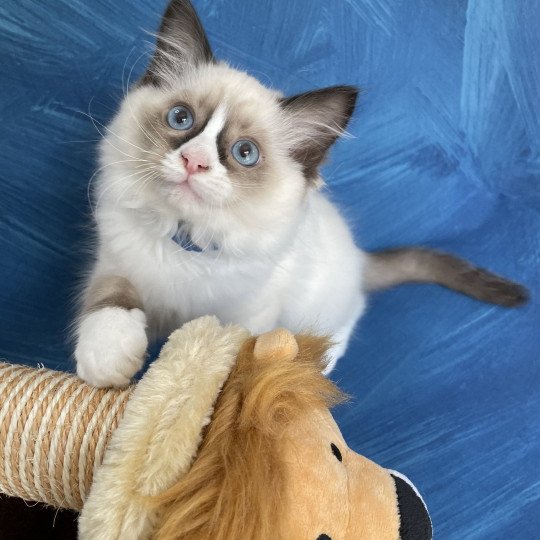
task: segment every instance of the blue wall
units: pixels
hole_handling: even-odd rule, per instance
[[[288,93],[336,83],[356,83],[365,90],[350,130],[355,138],[339,142],[325,171],[329,186],[363,246],[372,249],[409,242],[451,250],[527,284],[533,290],[533,302],[518,311],[491,307],[431,286],[411,286],[375,295],[347,356],[335,371],[335,378],[355,398],[336,415],[352,447],[387,466],[401,470],[416,480],[430,506],[438,539],[528,539],[539,538],[540,460],[540,312],[539,307],[540,195],[540,2],[533,0],[272,0],[195,0],[217,54]],[[87,185],[93,171],[97,134],[88,118],[76,111],[87,111],[103,122],[113,115],[132,67],[133,77],[143,69],[146,36],[142,29],[156,30],[165,0],[4,0],[0,6],[0,51],[2,82],[0,89],[0,356],[13,361],[66,369],[72,368],[66,330],[72,313],[71,298],[86,257],[89,220]]]

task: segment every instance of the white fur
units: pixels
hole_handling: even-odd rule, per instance
[[[364,310],[365,298],[361,291],[363,255],[356,247],[346,224],[334,206],[320,192],[308,192],[293,226],[269,229],[258,235],[262,217],[251,225],[256,234],[246,234],[235,220],[221,221],[222,229],[213,233],[221,247],[220,251],[199,253],[182,251],[172,240],[166,221],[154,216],[153,222],[145,218],[145,211],[120,208],[101,208],[98,217],[101,227],[102,244],[96,274],[117,274],[127,277],[139,291],[151,326],[158,334],[165,334],[184,322],[209,313],[218,316],[223,323],[238,323],[255,333],[265,332],[282,325],[294,332],[309,331],[328,334],[338,338],[339,344],[334,351],[332,365],[343,352],[354,324]],[[276,207],[267,221],[279,220],[280,207]],[[196,231],[193,236],[199,245],[204,245]]]
[[[77,363],[77,375],[89,383],[99,387],[112,385],[117,386],[127,385],[135,374],[143,365],[148,343],[146,333],[146,315],[139,309],[126,310],[116,307],[105,307],[84,316],[79,325],[77,345],[75,352]]]
[[[178,85],[211,96],[217,94],[220,104],[204,132],[184,145],[199,144],[212,155],[212,165],[208,171],[192,175],[190,179],[192,193],[179,187],[185,174],[178,149],[160,156],[161,181],[139,181],[133,161],[144,168],[149,161],[156,160],[156,151],[147,149],[131,135],[137,131],[137,111],[154,107],[159,110],[175,99],[175,84],[161,89],[141,87],[131,92],[107,132],[101,150],[102,171],[97,184],[96,218],[99,232],[99,248],[92,278],[110,275],[124,276],[135,286],[141,298],[152,335],[166,335],[183,323],[207,314],[215,315],[224,323],[237,323],[258,334],[282,326],[294,332],[312,331],[332,336],[337,343],[330,353],[328,372],[343,353],[355,324],[366,306],[361,284],[365,254],[357,248],[347,225],[336,208],[322,193],[307,185],[300,165],[289,157],[289,146],[294,138],[294,128],[278,104],[279,94],[264,87],[254,79],[223,64],[202,67],[185,75]],[[262,188],[256,184],[242,193],[229,181],[226,170],[218,161],[215,139],[220,127],[232,110],[248,112],[267,128],[273,142],[263,147],[262,159],[272,164],[272,176]],[[91,333],[83,331],[85,355],[77,354],[80,375],[89,382],[123,384],[134,373],[128,369],[123,378],[116,369],[100,374],[97,359],[106,347],[97,341],[92,352]],[[192,240],[199,246],[218,244],[219,250],[199,253],[184,251],[171,240],[180,219],[190,222]],[[108,356],[117,361],[121,351],[111,335],[106,345],[112,349]],[[117,312],[122,319],[120,326],[126,326],[125,316]],[[141,331],[137,343],[142,347]],[[106,369],[107,362],[99,361]]]

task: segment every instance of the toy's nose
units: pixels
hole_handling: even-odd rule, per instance
[[[426,507],[421,497],[407,477],[393,470],[391,475],[395,482],[398,501],[400,520],[400,540],[432,540],[432,524]]]
[[[193,174],[207,170],[208,170],[208,160],[206,156],[199,152],[194,152],[182,151],[181,155],[184,166],[189,174]]]

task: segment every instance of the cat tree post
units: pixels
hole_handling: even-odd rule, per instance
[[[46,369],[37,369],[0,362],[0,492],[32,501],[42,502],[58,507],[80,510],[89,492],[95,466],[100,464],[111,435],[118,424],[130,395],[132,389],[101,389],[90,387],[75,376]]]
[[[210,422],[215,402],[234,365],[239,349],[250,335],[247,330],[235,325],[221,326],[216,317],[202,317],[188,323],[171,334],[160,355],[137,384],[125,389],[102,389],[91,387],[73,375],[0,362],[0,493],[79,511],[78,534],[82,540],[98,538],[148,538],[155,525],[159,510],[151,499],[171,486],[189,471],[202,439],[204,427]]]

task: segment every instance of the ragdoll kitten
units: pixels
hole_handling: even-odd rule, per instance
[[[345,129],[356,104],[357,90],[349,86],[330,87],[287,98],[263,86],[256,79],[215,59],[197,15],[188,0],[172,0],[160,26],[156,50],[146,73],[125,98],[118,113],[104,134],[100,156],[101,170],[94,199],[99,238],[97,260],[85,290],[82,313],[77,323],[76,358],[78,375],[95,386],[126,385],[144,363],[148,341],[147,334],[164,335],[184,322],[206,314],[215,314],[223,323],[238,323],[259,334],[280,325],[296,332],[308,329],[332,335],[335,342],[327,372],[344,352],[353,327],[365,308],[366,292],[407,282],[434,282],[485,301],[508,306],[520,305],[527,297],[522,287],[449,255],[421,249],[400,249],[374,254],[364,253],[355,246],[350,230],[334,205],[318,189],[323,183],[318,170],[332,144]]]

